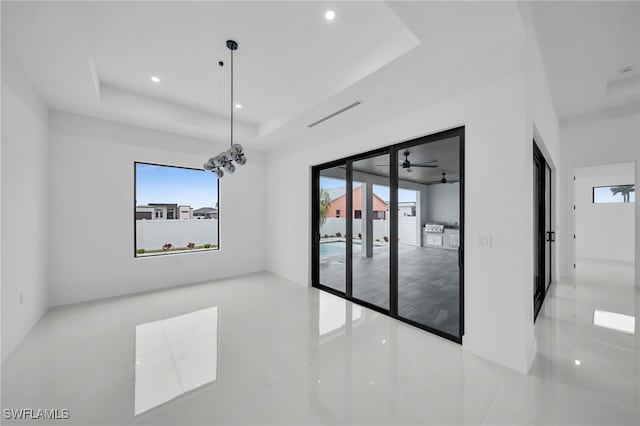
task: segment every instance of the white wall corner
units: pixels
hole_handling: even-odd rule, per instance
[[[1,197],[3,206],[20,206],[2,212],[2,300],[2,362],[8,357],[48,309],[50,304],[48,281],[49,254],[48,249],[48,216],[41,213],[48,211],[49,154],[48,149],[48,108],[40,96],[25,77],[15,58],[3,51],[2,64],[2,144],[2,184]],[[25,257],[24,253],[31,254]]]
[[[529,347],[526,352],[526,360],[525,368],[527,373],[529,372],[537,354],[537,341],[535,338],[530,342]]]

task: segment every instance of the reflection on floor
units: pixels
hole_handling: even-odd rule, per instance
[[[540,352],[529,375],[520,374],[465,352],[461,346],[378,313],[311,288],[302,287],[265,272],[216,282],[51,309],[2,365],[2,408],[69,408],[70,419],[54,421],[58,425],[242,425],[384,424],[623,425],[639,425],[640,342],[637,331],[633,335],[593,325],[593,309],[637,316],[639,298],[628,279],[618,280],[611,277],[625,275],[626,266],[610,265],[604,280],[596,279],[585,264],[586,277],[552,286],[535,328]],[[135,326],[215,306],[219,310],[217,379],[138,416],[134,416]],[[2,424],[49,424],[44,421],[6,421]],[[592,265],[592,269],[605,270],[607,265]]]
[[[399,263],[398,282],[399,290],[398,309],[401,316],[442,331],[455,336],[459,335],[459,272],[457,251],[413,246],[399,244]],[[365,257],[355,250],[353,257],[353,297],[389,310],[389,247],[385,246],[374,249],[374,257]],[[321,256],[320,265],[320,283],[344,292],[345,276],[344,255]]]
[[[218,307],[213,307],[157,321],[136,325],[135,364],[135,414],[138,415],[201,386],[216,380],[217,373],[218,329]]]
[[[580,389],[581,394],[589,396],[580,406],[576,405],[577,412],[589,403],[595,411],[597,406],[619,406],[620,417],[613,413],[602,414],[602,424],[622,424],[623,413],[628,413],[626,424],[640,424],[640,417],[631,417],[634,410],[640,410],[640,338],[636,327],[631,328],[627,322],[622,322],[622,328],[626,325],[625,330],[616,330],[603,326],[597,310],[632,318],[637,323],[640,311],[640,289],[634,287],[634,263],[578,258],[576,262],[576,281],[563,281],[553,285],[536,322],[536,333],[538,354],[530,373],[545,381],[558,382],[568,387]]]

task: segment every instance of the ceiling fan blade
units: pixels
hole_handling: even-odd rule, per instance
[[[432,168],[436,168],[439,166],[437,165],[419,164],[413,164],[412,162],[411,167],[417,167]]]
[[[434,160],[425,161],[413,163],[411,164],[418,164],[416,165],[423,164],[428,164],[437,162],[439,160],[434,159]]]
[[[461,181],[457,180],[452,180],[446,179],[446,182],[443,183],[441,180],[434,181],[426,183],[427,185],[440,184],[449,184],[458,183]]]

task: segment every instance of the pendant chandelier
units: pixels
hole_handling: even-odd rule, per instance
[[[246,157],[243,151],[243,147],[239,144],[234,144],[233,139],[234,100],[233,92],[233,52],[238,49],[238,45],[236,41],[232,40],[227,40],[226,45],[231,54],[231,96],[230,103],[231,118],[230,141],[230,148],[209,159],[203,166],[205,170],[215,173],[218,178],[223,178],[225,171],[231,175],[235,170],[234,162],[238,165],[242,165],[246,164]]]

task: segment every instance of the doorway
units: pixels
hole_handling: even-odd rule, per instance
[[[463,285],[464,200],[464,127],[446,131],[313,167],[312,268],[312,282],[313,286],[408,323],[460,343],[464,332]]]
[[[534,177],[533,181],[534,205],[534,271],[533,284],[534,322],[539,313],[552,280],[552,248],[555,241],[555,233],[552,227],[552,170],[534,140],[533,147]]]

